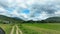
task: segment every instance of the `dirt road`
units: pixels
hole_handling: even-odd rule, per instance
[[[12,28],[11,32],[10,33],[10,34],[14,34],[14,30],[16,26],[16,34],[20,34],[18,33],[23,34],[22,32],[17,25],[14,25]]]

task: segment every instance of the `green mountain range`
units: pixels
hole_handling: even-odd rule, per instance
[[[48,22],[55,23],[60,23],[60,17],[50,17],[51,18],[48,18],[44,21]]]
[[[0,23],[4,23],[4,24],[8,23],[6,24],[11,23],[60,23],[60,17],[51,17],[44,20],[39,21],[35,21],[29,20],[31,21],[25,21],[19,18],[15,17],[9,17],[2,15],[0,15]]]
[[[5,15],[0,15],[0,23],[19,23],[24,20],[21,19],[17,19],[17,16],[16,18],[4,16]]]

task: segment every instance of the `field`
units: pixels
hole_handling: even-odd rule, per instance
[[[7,33],[5,34],[9,34],[11,30],[13,25],[11,24],[0,24],[0,27]]]
[[[18,34],[19,33],[19,34],[60,34],[60,23],[33,23],[33,24],[32,23],[16,24],[15,25],[12,25],[12,24],[0,24],[0,27],[2,27],[6,33],[6,34],[10,34],[11,31],[13,26],[15,27],[14,29],[14,33],[13,34]],[[20,31],[18,31],[18,28],[20,29]],[[18,27],[15,27],[17,25]],[[15,32],[18,31],[18,33]],[[17,29],[17,30],[16,30]]]
[[[19,28],[25,33],[23,34],[60,34],[60,24],[58,23],[52,23],[48,24],[50,23],[46,24],[40,24],[34,23],[36,24],[22,24],[22,27]]]

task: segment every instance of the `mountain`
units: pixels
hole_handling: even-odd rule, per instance
[[[60,17],[52,17],[48,18],[45,20],[43,21],[55,23],[60,23]]]
[[[11,23],[60,23],[60,17],[51,17],[44,20],[39,21],[35,21],[29,20],[30,21],[25,21],[17,17],[9,17],[2,15],[0,15],[0,23],[4,23],[4,24],[8,23],[6,24]]]
[[[18,20],[16,16],[16,18],[9,17],[2,15],[0,15],[0,23],[21,23],[22,20],[23,22],[23,20],[19,18]]]

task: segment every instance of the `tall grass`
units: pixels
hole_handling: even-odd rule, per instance
[[[4,30],[6,34],[10,34],[10,32],[12,28],[12,24],[0,24],[0,27]]]
[[[39,33],[36,31],[32,29],[27,28],[24,26],[22,26],[18,27],[22,30],[23,34],[41,34],[39,31]]]
[[[50,24],[40,24],[34,23],[36,24],[22,24],[20,27],[20,28],[23,32],[25,34],[60,34],[60,23],[59,25],[57,24],[52,24],[54,23]]]

